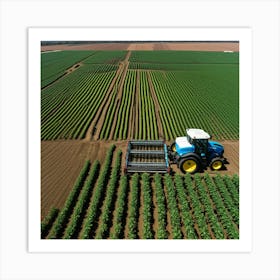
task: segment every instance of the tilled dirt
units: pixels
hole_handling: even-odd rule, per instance
[[[123,153],[122,160],[122,166],[124,168],[127,145],[128,141],[96,141],[74,140],[57,140],[53,141],[41,141],[41,216],[44,217],[50,209],[52,207],[62,208],[62,207],[80,172],[86,160],[90,160],[92,162],[97,159],[103,164],[108,149],[112,144],[116,144],[116,149],[121,149]],[[234,141],[229,140],[225,141],[219,141],[225,146],[225,156],[229,162],[226,166],[226,170],[213,172],[208,167],[207,172],[213,174],[217,173],[222,175],[227,174],[231,175],[234,174],[239,173],[239,141]],[[173,171],[181,173],[181,172],[176,165],[171,165]],[[166,143],[171,145],[171,142]]]

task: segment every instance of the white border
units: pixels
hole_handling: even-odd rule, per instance
[[[252,161],[252,151],[246,147],[251,147],[252,137],[252,62],[251,30],[247,28],[194,28],[172,27],[148,28],[111,28],[29,28],[28,70],[29,94],[28,100],[29,104],[28,134],[29,142],[28,150],[29,158],[28,180],[29,184],[29,205],[28,246],[29,252],[250,252],[252,248],[252,166],[248,164],[248,159]],[[118,41],[127,40],[144,41],[148,40],[159,41],[163,40],[174,41],[240,41],[240,46],[240,240],[234,240],[118,240],[40,240],[40,187],[40,140],[40,42],[49,40],[101,40]]]

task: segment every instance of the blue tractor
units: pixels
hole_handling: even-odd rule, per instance
[[[178,168],[184,173],[188,173],[193,174],[208,167],[208,166],[213,170],[219,170],[224,169],[227,162],[226,158],[223,157],[224,149],[223,145],[217,142],[210,140],[210,135],[202,129],[197,129],[191,128],[186,130],[186,136],[181,137],[177,137],[175,141],[169,148],[169,157],[170,161],[177,164]]]

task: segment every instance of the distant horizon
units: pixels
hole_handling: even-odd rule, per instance
[[[116,44],[117,43],[139,43],[137,44],[146,43],[178,43],[176,44],[185,43],[183,44],[188,43],[239,43],[239,41],[164,41],[166,40],[162,41],[132,41],[126,40],[128,41],[41,41],[41,46],[49,45],[53,45],[72,44],[104,44],[108,43],[108,44],[112,43]]]

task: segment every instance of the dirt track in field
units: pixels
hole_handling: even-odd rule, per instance
[[[172,43],[172,42],[153,43],[139,42],[135,43],[131,42],[132,43],[103,43],[72,45],[60,45],[42,46],[40,51],[46,51],[69,50],[130,50],[128,51],[135,50],[186,50],[209,51],[232,51],[239,52],[239,42],[176,42]]]
[[[52,206],[60,208],[62,207],[78,175],[86,160],[88,159],[92,162],[97,159],[102,163],[104,162],[106,153],[109,147],[114,143],[118,149],[121,149],[123,153],[122,162],[122,167],[124,167],[126,150],[127,146],[127,141],[97,141],[75,140],[59,140],[55,141],[41,141],[41,216],[44,217]],[[239,141],[234,141],[228,140],[226,141],[221,141],[225,148],[225,155],[230,163],[226,165],[227,170],[216,172],[211,171],[208,168],[207,172],[211,173],[226,174],[232,174],[239,173]],[[180,172],[176,166],[172,165],[172,170],[175,172]]]

